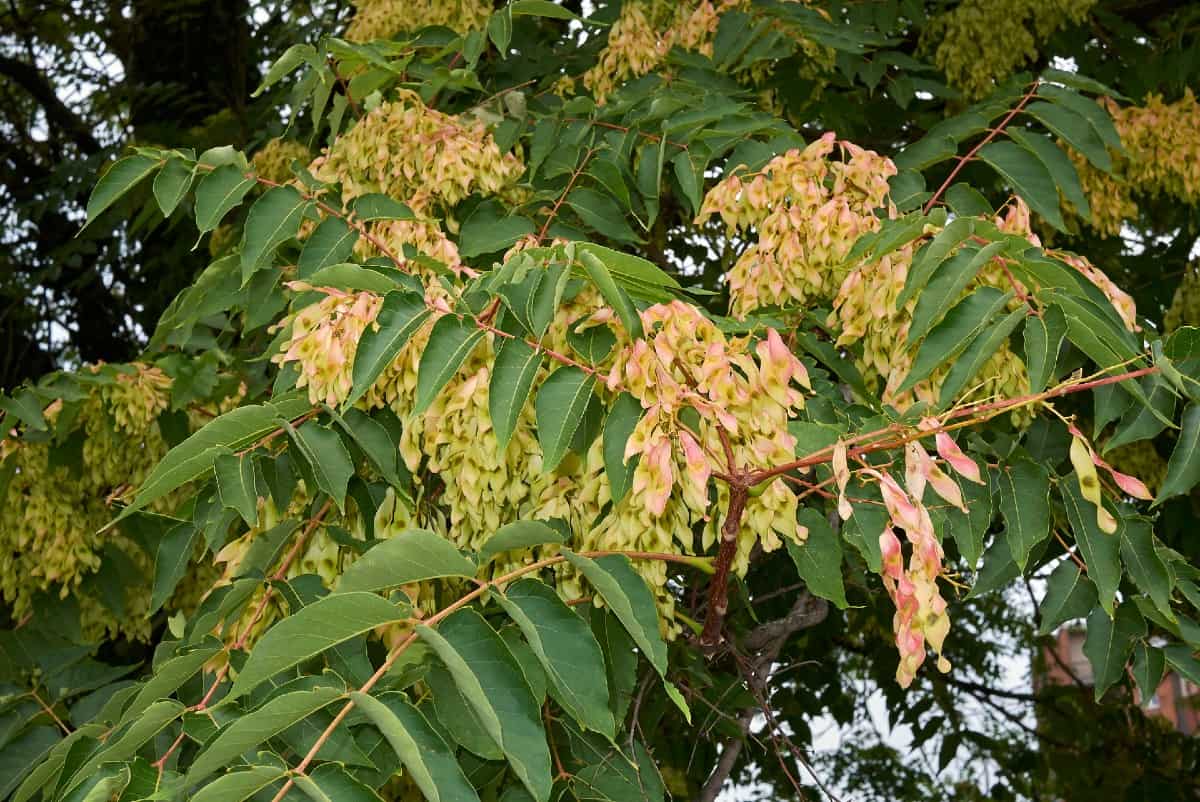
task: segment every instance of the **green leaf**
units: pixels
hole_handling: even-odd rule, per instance
[[[254,178],[247,178],[242,168],[234,164],[225,164],[211,171],[200,180],[195,192],[195,211],[197,228],[203,233],[216,228],[228,212],[239,204],[256,182]]]
[[[297,429],[288,426],[292,440],[308,464],[318,487],[334,500],[339,510],[344,512],[347,486],[355,471],[349,452],[337,432],[310,420]]]
[[[413,292],[395,290],[385,295],[374,325],[367,328],[360,339],[356,350],[352,372],[353,386],[343,406],[347,407],[355,403],[374,383],[395,358],[414,333],[424,324],[429,315],[423,297]]]
[[[592,24],[599,24],[592,21],[583,19],[562,6],[548,0],[513,0],[508,7],[514,16],[522,15],[535,16],[571,21],[575,20]]]
[[[912,367],[899,388],[902,393],[925,379],[940,367],[963,351],[1007,304],[1012,296],[995,288],[983,286],[974,290],[947,312],[941,322],[936,325],[924,339],[914,358]]]
[[[1112,162],[1106,146],[1099,134],[1088,120],[1065,106],[1043,101],[1030,104],[1024,110],[1044,125],[1048,129],[1085,157],[1097,168],[1107,173],[1112,172]]]
[[[1120,532],[1108,535],[1099,529],[1095,506],[1082,497],[1076,477],[1074,473],[1061,480],[1059,485],[1070,524],[1088,571],[1088,576],[1096,585],[1100,604],[1109,615],[1113,615],[1115,595],[1121,579],[1121,571],[1119,558],[1120,542]]]
[[[958,182],[951,186],[945,193],[945,201],[955,215],[962,217],[992,218],[996,211],[987,200],[977,189],[963,182]]]
[[[595,380],[593,376],[574,366],[564,366],[554,371],[545,381],[539,390],[535,402],[538,438],[543,454],[543,470],[548,472],[554,470],[565,455],[578,428],[592,396]]]
[[[85,227],[163,164],[162,160],[139,154],[123,158],[114,163],[99,179],[88,200]]]
[[[1066,153],[1048,138],[1019,128],[1009,127],[1005,131],[1015,142],[1035,154],[1046,168],[1065,199],[1070,202],[1084,219],[1090,219],[1090,206],[1082,188],[1077,170]]]
[[[1032,210],[1040,215],[1056,228],[1066,230],[1059,206],[1058,189],[1048,169],[1034,153],[1012,142],[991,142],[979,150],[978,157],[998,172],[1028,204]]]
[[[1095,586],[1071,559],[1063,559],[1048,578],[1046,594],[1040,606],[1040,624],[1038,630],[1039,636],[1048,634],[1061,624],[1069,620],[1083,618],[1096,606],[1098,599]]]
[[[0,392],[0,410],[4,410],[8,419],[4,428],[12,428],[12,417],[17,419],[36,431],[47,431],[48,427],[43,414],[42,403],[36,394],[28,388],[23,388],[13,393],[11,399]]]
[[[268,88],[293,71],[301,64],[307,62],[315,68],[321,61],[315,48],[308,44],[293,44],[269,67],[261,82],[251,95],[251,97],[258,97]]]
[[[896,156],[895,161],[896,166],[903,169],[923,170],[931,165],[956,157],[958,149],[958,142],[954,137],[946,135],[939,136],[928,136],[906,147]]]
[[[620,284],[636,296],[635,288],[640,286],[673,289],[681,289],[679,282],[646,259],[592,243],[576,243],[576,254],[587,252],[597,257]]]
[[[419,415],[426,411],[441,390],[455,374],[483,336],[485,332],[475,326],[472,321],[458,318],[452,315],[446,315],[437,320],[431,332],[427,346],[421,355],[418,372],[417,392],[413,415]]]
[[[91,753],[74,772],[62,788],[61,793],[64,797],[90,777],[106,762],[121,762],[130,758],[145,744],[166,727],[181,716],[187,708],[176,700],[161,700],[152,704],[128,726],[111,737],[103,747]]]
[[[507,55],[511,41],[512,31],[512,20],[511,7],[505,7],[492,13],[488,21],[487,28],[488,36],[503,58]]]
[[[573,789],[579,802],[662,802],[665,797],[664,783],[654,760],[641,743],[634,743],[636,761],[619,749],[611,748],[598,754],[599,750],[594,747],[584,755],[587,764],[575,774]]]
[[[1200,404],[1192,403],[1184,411],[1182,419],[1182,429],[1168,462],[1167,472],[1154,503],[1154,507],[1171,497],[1189,493],[1200,480]]]
[[[344,693],[335,687],[316,687],[309,690],[294,691],[276,696],[254,710],[236,717],[215,736],[196,757],[188,770],[185,780],[187,785],[193,785],[214,772],[222,769],[239,756],[261,744],[335,701],[344,698]],[[300,614],[319,603],[301,609]],[[241,682],[240,674],[236,682]]]
[[[504,453],[516,428],[542,360],[542,354],[520,338],[505,340],[498,352],[489,386],[489,413],[497,440],[499,455]]]
[[[318,287],[329,287],[350,292],[365,291],[383,295],[397,289],[400,285],[395,279],[381,271],[353,263],[341,263],[322,267],[308,277],[308,283]]]
[[[0,799],[6,799],[35,767],[41,768],[50,764],[43,762],[52,748],[61,741],[57,727],[47,725],[28,728],[10,740],[6,740],[0,753]],[[39,786],[32,790],[42,790]]]
[[[249,281],[252,275],[272,258],[277,247],[284,242],[296,236],[309,202],[292,186],[280,186],[272,188],[262,195],[250,208],[244,225],[241,246],[241,273],[243,286]]]
[[[414,707],[399,693],[386,693],[377,698],[356,691],[351,693],[351,699],[382,733],[425,798],[431,802],[478,802],[479,797],[467,779],[452,750],[430,725],[420,711]]]
[[[1167,663],[1179,674],[1194,684],[1200,684],[1200,661],[1194,657],[1192,647],[1185,645],[1175,644],[1164,648],[1163,652]]]
[[[550,544],[562,544],[567,538],[560,532],[542,521],[525,520],[512,522],[501,527],[480,549],[477,556],[478,563],[482,566],[503,553],[517,549],[525,550],[537,545]]]
[[[991,242],[979,250],[965,248],[939,266],[922,292],[918,294],[907,341],[911,344],[915,343],[923,336],[954,306],[960,303],[963,291],[967,286],[990,261],[1007,247],[1007,242]],[[984,288],[979,288],[972,295],[976,294]]]
[[[689,215],[693,216],[699,211],[703,198],[703,174],[692,161],[690,154],[686,151],[681,151],[671,160],[676,178],[689,207]]]
[[[1108,112],[1096,102],[1077,93],[1057,87],[1043,84],[1039,89],[1039,95],[1052,101],[1074,112],[1088,121],[1107,147],[1120,152],[1123,150],[1119,135]]]
[[[505,755],[488,733],[479,717],[473,710],[451,674],[440,661],[434,660],[425,673],[424,680],[430,691],[433,709],[442,728],[439,732],[449,741],[459,744],[474,755],[489,761],[503,761]]]
[[[975,221],[968,217],[957,217],[945,226],[930,242],[917,252],[906,278],[905,284],[896,301],[896,309],[901,309],[925,287],[935,270],[943,263],[953,250],[959,246],[971,236]]]
[[[634,571],[628,559],[620,555],[612,555],[592,560],[563,547],[561,552],[568,562],[581,572],[617,617],[659,675],[665,678],[667,666],[667,650],[659,632],[657,608],[651,593],[641,576]]]
[[[1139,589],[1146,594],[1169,621],[1175,618],[1170,605],[1170,596],[1173,585],[1167,567],[1160,557],[1155,546],[1155,540],[1150,522],[1143,519],[1125,518],[1119,531],[1121,555],[1129,574]]]
[[[623,213],[614,201],[606,195],[587,187],[575,187],[566,198],[566,204],[572,208],[586,225],[608,238],[621,242],[636,243],[640,241],[628,224]]]
[[[839,537],[833,530],[827,518],[814,508],[805,506],[798,515],[799,523],[808,529],[808,537],[801,545],[787,541],[787,548],[801,577],[812,594],[834,602],[840,610],[848,607],[841,571],[842,551]]]
[[[604,656],[589,626],[559,598],[555,590],[538,580],[526,579],[516,583],[496,598],[521,630],[549,679],[551,696],[584,728],[594,730],[611,739],[615,736],[615,724],[610,708]]]
[[[1132,381],[1121,382],[1120,386],[1133,394],[1135,398],[1142,402],[1141,406],[1129,410],[1124,416],[1111,437],[1104,445],[1103,451],[1107,452],[1126,444],[1155,437],[1166,428],[1174,411],[1176,396],[1170,385],[1159,376],[1146,376],[1144,386]],[[1149,394],[1142,388],[1149,385]]]
[[[131,504],[124,508],[114,523],[143,508],[185,483],[199,479],[210,472],[218,456],[244,448],[265,435],[281,427],[283,422],[299,416],[310,409],[307,397],[292,395],[271,403],[241,407],[217,417],[167,453],[149,473]]]
[[[993,516],[993,500],[988,484],[983,485],[955,477],[967,509],[965,513],[953,507],[948,507],[942,511],[960,554],[972,570],[976,569],[984,548],[984,544]]]
[[[194,176],[194,170],[180,158],[170,158],[154,180],[153,185],[153,193],[161,211],[164,217],[169,217],[190,189]]]
[[[190,799],[194,802],[242,802],[286,775],[286,770],[280,767],[260,765],[223,775],[192,795]]]
[[[1000,496],[1000,511],[1004,518],[1006,526],[1005,533],[1013,559],[1021,570],[1025,569],[1031,550],[1050,535],[1049,476],[1045,468],[1025,459],[1017,459],[999,471]]]
[[[535,799],[544,802],[549,799],[551,787],[551,761],[538,705],[517,663],[501,639],[479,614],[469,609],[463,609],[448,617],[437,630],[418,624],[416,629],[420,637],[434,650],[450,672],[460,690],[492,740],[500,747],[516,774]]]
[[[325,650],[376,627],[408,618],[407,611],[376,595],[364,592],[340,592],[320,599],[304,607],[273,625],[255,645],[226,698],[231,700],[240,697],[271,677],[319,654]]]
[[[1062,308],[1055,306],[1045,310],[1041,316],[1031,315],[1027,317],[1024,329],[1025,361],[1030,384],[1030,391],[1036,393],[1043,391],[1053,377],[1057,362],[1067,330],[1067,324]]]
[[[831,342],[819,339],[812,331],[794,331],[797,344],[833,373],[862,399],[870,399],[871,395],[860,372],[852,360],[846,356]]]
[[[383,479],[399,492],[408,495],[407,483],[402,480],[399,472],[398,451],[397,444],[384,425],[357,408],[351,408],[343,415],[334,415],[337,422],[351,437]]]
[[[560,264],[552,264],[544,270],[530,270],[521,281],[502,285],[498,291],[510,313],[535,339],[541,340],[558,307],[570,275],[565,266]]]
[[[221,646],[210,639],[208,643],[169,659],[157,666],[153,674],[138,689],[135,697],[124,709],[121,719],[122,725],[139,716],[155,701],[168,697],[199,672],[210,659],[221,651]]]
[[[1083,650],[1093,668],[1093,675],[1095,698],[1098,702],[1106,690],[1121,678],[1134,641],[1146,634],[1146,625],[1142,616],[1132,603],[1127,602],[1117,607],[1112,618],[1100,607],[1094,608],[1087,618],[1087,632]]]
[[[1132,361],[1141,355],[1141,346],[1124,327],[1114,309],[1105,301],[1102,306],[1093,300],[1063,287],[1039,293],[1045,303],[1061,306],[1066,316],[1068,327],[1068,335],[1072,342],[1090,358],[1102,367],[1112,367]],[[1072,280],[1083,278],[1075,273]]]
[[[998,322],[986,328],[982,334],[974,338],[951,367],[944,380],[939,394],[938,405],[946,408],[956,399],[959,393],[979,372],[1005,341],[1020,322],[1030,314],[1027,307],[1023,306],[1012,311]]]
[[[255,526],[258,519],[257,507],[259,494],[258,488],[266,485],[261,469],[252,453],[240,454],[222,454],[214,461],[214,472],[219,497],[223,506],[237,511],[248,526]]]
[[[477,570],[475,564],[460,553],[453,543],[440,535],[424,529],[411,529],[400,533],[371,547],[344,571],[338,582],[337,589],[339,593],[355,591],[375,591],[429,579],[452,576],[472,578]]]
[[[1150,646],[1142,641],[1135,645],[1132,672],[1141,697],[1140,702],[1144,705],[1154,696],[1164,673],[1165,661],[1162,649]]]
[[[582,250],[577,255],[589,277],[599,290],[603,298],[617,313],[631,339],[642,339],[644,335],[640,317],[626,293],[617,284],[614,278],[600,258],[590,251]]]
[[[523,215],[507,214],[497,203],[483,203],[463,223],[459,239],[459,252],[464,259],[505,250],[526,236],[536,233],[537,229],[533,221]]]
[[[414,220],[415,216],[411,209],[405,204],[384,194],[378,193],[369,193],[354,198],[350,204],[350,210],[357,219],[363,222],[381,220]]]
[[[328,217],[318,225],[305,241],[298,261],[297,276],[303,280],[309,278],[317,271],[325,267],[345,262],[353,253],[359,235],[357,231],[349,226],[340,218]]]
[[[166,532],[157,544],[155,556],[153,587],[148,615],[156,613],[170,597],[186,572],[194,552],[194,546],[200,531],[192,521],[186,521],[178,524]]]
[[[323,763],[307,774],[294,774],[294,783],[307,797],[315,802],[380,802],[381,798],[369,787],[353,777],[345,768],[335,763]]]
[[[626,462],[624,455],[627,444],[642,414],[642,408],[640,402],[630,394],[622,392],[617,398],[604,423],[603,446],[605,472],[610,485],[612,501],[615,505],[626,495],[632,483],[632,478],[639,459],[636,455]]]

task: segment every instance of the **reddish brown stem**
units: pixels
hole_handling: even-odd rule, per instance
[[[968,162],[975,157],[980,150],[994,139],[1029,102],[1035,95],[1040,85],[1040,80],[1035,80],[1029,89],[1016,106],[1001,121],[997,126],[991,129],[986,137],[978,143],[965,155],[957,158],[957,163],[943,182],[927,202],[922,210],[925,215],[930,211]]]
[[[453,613],[475,600],[491,589],[504,585],[522,576],[565,561],[565,556],[557,555],[515,569],[500,577],[487,581],[442,610],[421,623],[432,628]],[[333,733],[355,706],[354,700],[348,700],[321,734],[275,796],[271,802],[281,802],[293,784],[295,776],[303,773]],[[392,650],[385,661],[367,681],[357,690],[362,693],[368,693],[391,668],[407,648],[418,637],[415,630]],[[672,553],[620,552],[633,559],[639,558],[693,564],[692,559]],[[584,552],[581,556],[590,557],[603,556],[614,552]]]
[[[981,422],[1002,412],[1028,404],[1138,378],[1159,372],[1159,367],[1152,366],[1079,383],[1070,383],[1039,393],[968,406],[949,414],[946,420],[969,419],[952,425],[946,425],[864,445],[849,449],[848,456],[853,458],[877,451],[900,447],[911,441],[929,437],[939,432],[951,431]],[[746,481],[752,486],[791,471],[809,467],[827,462],[832,458],[833,445],[819,450],[803,458],[752,473]],[[847,442],[863,442],[901,430],[895,424],[887,427],[860,435]]]
[[[700,640],[702,646],[709,648],[717,646],[723,638],[721,632],[728,605],[727,587],[732,564],[736,552],[742,517],[748,496],[748,488],[741,482],[731,485],[729,505],[725,521],[721,530],[721,541],[711,585],[709,600],[704,626]]]
[[[559,210],[577,180],[595,152],[595,149],[589,149],[584,155],[580,163],[570,177],[566,186],[555,202],[537,236],[538,242],[544,241],[549,227],[556,218]]]

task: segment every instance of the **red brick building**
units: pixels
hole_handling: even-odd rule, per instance
[[[1135,700],[1148,715],[1165,718],[1179,732],[1190,735],[1200,731],[1200,687],[1169,670],[1164,675],[1152,697],[1148,699],[1136,698],[1141,695],[1135,690]],[[1091,666],[1083,650],[1087,630],[1080,626],[1067,626],[1059,629],[1055,636],[1055,646],[1043,654],[1043,670],[1035,671],[1034,680],[1035,688],[1047,683],[1061,685],[1080,684],[1091,686],[1093,676]]]

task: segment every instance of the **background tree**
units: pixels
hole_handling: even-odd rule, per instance
[[[1195,6],[1112,2],[626,3],[589,5],[362,1],[354,10],[296,4],[9,4],[2,47],[8,311],[0,582],[11,624],[1,635],[0,792],[18,798],[449,798],[712,799],[724,785],[769,799],[852,791],[853,798],[1196,798],[1196,743],[1144,717],[1132,701],[1168,669],[1198,680],[1195,379],[1197,140]],[[1097,689],[1021,684],[1026,663],[1057,625],[1086,618]]]

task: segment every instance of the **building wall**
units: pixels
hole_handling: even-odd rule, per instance
[[[1185,734],[1196,734],[1200,729],[1200,687],[1168,669],[1151,698],[1143,700],[1135,688],[1135,699],[1147,715],[1161,717],[1169,721],[1175,729]],[[1086,632],[1081,626],[1062,627],[1056,634],[1054,646],[1043,653],[1044,671],[1035,671],[1034,680],[1035,689],[1047,684],[1064,685],[1082,684],[1090,686],[1093,680],[1092,668],[1083,651]]]

